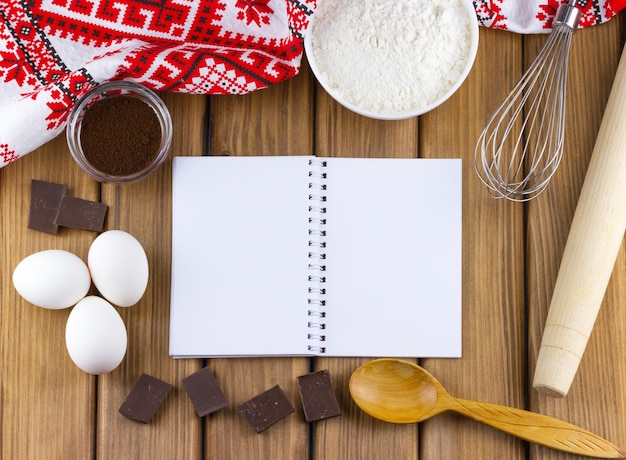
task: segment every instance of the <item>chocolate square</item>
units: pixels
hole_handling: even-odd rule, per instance
[[[316,372],[298,377],[297,380],[305,417],[308,422],[316,421],[340,415],[341,411],[337,402],[336,397],[331,384],[330,375],[327,370],[321,370]]]
[[[252,426],[256,433],[260,433],[288,415],[294,411],[294,408],[278,384],[270,389],[254,397],[241,405],[237,409],[238,413]]]
[[[132,420],[143,423],[148,423],[160,407],[172,387],[171,385],[157,378],[146,374],[142,374],[133,387],[118,411],[124,416]]]
[[[106,214],[108,208],[105,204],[70,196],[65,196],[61,201],[58,213],[56,217],[55,223],[60,226],[75,228],[98,232],[102,231]]]
[[[60,184],[37,180],[31,180],[31,195],[29,215],[28,228],[52,234],[58,233],[58,226],[55,221],[62,199],[67,193],[67,185]]]
[[[217,411],[227,406],[228,402],[209,367],[206,367],[182,379],[183,385],[198,415],[202,417]]]

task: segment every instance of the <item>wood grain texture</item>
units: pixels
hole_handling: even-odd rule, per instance
[[[611,276],[616,258],[621,248],[626,228],[626,142],[626,118],[622,114],[626,101],[626,53],[620,61],[579,197],[563,254],[545,325],[533,382],[534,388],[552,395],[566,396],[583,356]]]
[[[145,249],[148,257],[150,272],[147,290],[140,302],[130,308],[118,308],[128,330],[128,352],[121,366],[115,372],[98,377],[98,393],[96,450],[98,458],[170,458],[199,459],[202,455],[201,433],[202,421],[196,414],[182,386],[181,379],[201,368],[201,360],[172,360],[168,355],[171,248],[171,162],[167,162],[161,169],[141,182],[122,186],[102,185],[102,201],[110,206],[107,228],[127,231],[138,239]],[[170,156],[188,154],[202,154],[204,147],[204,120],[208,98],[169,94],[163,96],[172,117],[174,134]],[[122,417],[118,412],[119,407],[141,374],[146,373],[170,383],[173,387],[166,400],[149,424],[140,424]]]
[[[14,289],[11,280],[14,268],[23,258],[35,252],[55,248],[68,250],[83,258],[94,235],[89,232],[62,229],[56,236],[27,229],[31,180],[37,179],[67,184],[69,194],[92,200],[98,200],[98,187],[87,179],[71,162],[64,137],[59,137],[43,147],[3,169],[0,178],[1,234],[0,317],[0,354],[1,358],[0,387],[1,457],[27,459],[52,458],[88,458],[93,451],[96,406],[95,401],[96,379],[80,371],[71,361],[65,347],[65,325],[70,309],[52,311],[37,307],[23,300]]]
[[[212,96],[211,101],[211,131],[210,154],[218,156],[223,155],[311,155],[314,125],[312,119],[313,111],[312,74],[304,71],[287,81],[275,86],[242,96]]]
[[[521,76],[521,59],[510,59],[520,54],[522,45],[520,36],[501,31],[481,30],[479,51],[475,65],[466,82],[455,96],[440,108],[424,116],[422,122],[421,157],[463,157],[463,358],[459,360],[423,360],[422,364],[438,378],[451,393],[460,397],[523,408],[525,391],[524,282],[523,207],[507,201],[493,199],[479,180],[473,166],[475,144],[489,117]],[[451,414],[444,414],[423,424],[423,440],[426,458],[463,458],[464,452],[473,451],[477,458],[491,458],[493,452],[499,452],[505,459],[524,458],[524,443],[498,432],[486,437],[485,427],[463,420]],[[483,381],[480,386],[472,384],[477,380]],[[493,82],[497,77],[498,84],[494,87]]]
[[[91,180],[72,162],[63,135],[0,171],[0,458],[5,459],[169,459],[422,460],[442,459],[573,460],[578,457],[529,444],[450,412],[418,425],[394,425],[375,420],[356,407],[347,391],[350,374],[369,358],[282,358],[174,360],[168,356],[171,241],[171,162],[141,183],[121,187],[103,186]],[[332,100],[315,81],[305,62],[300,75],[282,84],[244,96],[162,95],[173,115],[174,137],[171,155],[304,155],[370,157],[463,158],[463,357],[459,359],[429,359],[420,361],[454,396],[533,410],[580,426],[622,447],[626,447],[626,363],[624,297],[626,290],[626,251],[622,245],[604,300],[574,383],[566,399],[545,398],[531,389],[532,375],[547,312],[567,236],[624,42],[623,17],[603,25],[575,33],[570,56],[565,157],[547,192],[528,204],[510,203],[492,199],[473,171],[474,144],[486,120],[514,84],[545,38],[481,29],[478,57],[469,78],[451,100],[422,117],[400,121],[376,121],[351,113]],[[152,268],[148,290],[140,303],[121,312],[129,331],[129,352],[119,369],[100,377],[87,376],[72,363],[65,350],[64,333],[69,310],[46,311],[29,304],[14,291],[10,277],[19,260],[34,252],[54,248],[68,249],[85,258],[94,233],[64,228],[55,236],[26,229],[31,179],[66,183],[72,195],[109,204],[106,227],[128,230],[144,244]],[[329,369],[343,415],[313,424],[305,423],[296,384],[296,377],[316,369]],[[150,425],[135,424],[116,412],[140,373],[145,371],[175,386]],[[236,406],[278,383],[294,404],[295,413],[258,435],[236,412]],[[205,365],[210,366],[230,403],[228,407],[204,419],[197,418],[180,380]]]
[[[598,458],[626,458],[626,453],[616,446],[604,439],[581,428],[553,417],[513,407],[464,399],[450,395],[437,379],[422,367],[406,360],[384,358],[371,361],[358,368],[351,376],[349,385],[351,394],[356,403],[367,413],[378,419],[394,423],[409,423],[422,422],[448,411],[456,412],[481,423],[521,439],[543,445],[560,451]]]
[[[310,361],[306,358],[250,359],[213,359],[208,361],[233,406],[215,415],[207,425],[206,440],[207,457],[216,459],[271,458],[307,459],[308,455],[308,428],[301,409],[282,420],[263,433],[257,434],[235,410],[240,404],[278,384],[285,392],[294,405],[297,398],[296,377],[308,373]],[[248,156],[253,155],[306,155],[312,152],[313,139],[312,100],[312,80],[310,74],[303,72],[294,78],[277,86],[239,97],[226,97],[216,96],[211,99],[211,154],[216,155]],[[281,321],[269,315],[266,321]]]
[[[316,424],[313,439],[313,448],[314,458],[329,459],[339,458],[356,460],[366,458],[373,460],[395,458],[416,458],[419,454],[419,426],[393,426],[371,418],[358,409],[349,396],[348,383],[351,372],[364,362],[364,359],[319,358],[315,360],[315,369],[328,369],[335,382],[339,402],[344,412],[341,417]],[[398,121],[384,121],[365,118],[346,109],[331,98],[321,87],[317,84],[315,104],[315,154],[319,156],[414,158],[418,156],[418,118]]]
[[[624,33],[623,21],[617,20],[598,27],[577,31],[573,39],[570,59],[566,123],[566,141],[564,158],[544,197],[528,206],[528,255],[527,276],[529,340],[529,377],[532,381],[536,360],[557,275],[571,223],[596,139],[622,50]],[[626,367],[626,351],[623,346],[622,332],[626,326],[623,311],[623,302],[618,299],[626,289],[626,267],[624,263],[624,248],[622,244],[607,291],[576,376],[567,397],[563,398],[551,398],[530,390],[530,408],[574,423],[602,436],[620,446],[626,446],[626,425],[621,417],[609,415],[623,413],[625,406],[623,380],[619,377]],[[565,458],[533,446],[532,454],[545,459]]]

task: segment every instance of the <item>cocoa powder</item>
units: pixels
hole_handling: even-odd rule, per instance
[[[138,172],[144,169],[153,162],[159,151],[161,140],[161,128],[158,117],[152,108],[142,101],[132,96],[120,95],[113,97],[107,97],[96,102],[85,111],[80,134],[80,141],[86,160],[94,167],[102,172],[112,176],[127,176]]]

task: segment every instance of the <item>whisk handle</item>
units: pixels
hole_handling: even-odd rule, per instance
[[[560,5],[557,10],[553,23],[553,27],[560,25],[568,27],[571,29],[576,30],[578,27],[581,15],[581,10],[576,7],[577,0],[569,0],[569,2]]]
[[[626,113],[626,50],[621,58],[580,195],[562,258],[546,322],[535,371],[533,386],[540,392],[553,396],[566,396],[578,368],[604,296],[626,229]]]

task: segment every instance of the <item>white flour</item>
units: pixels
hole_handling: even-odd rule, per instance
[[[469,56],[470,38],[470,25],[467,11],[462,5],[462,0],[436,0],[424,2],[412,0],[320,0],[311,29],[313,57],[328,84],[346,100],[356,106],[368,111],[385,114],[406,112],[431,104],[450,90],[464,70]]]

